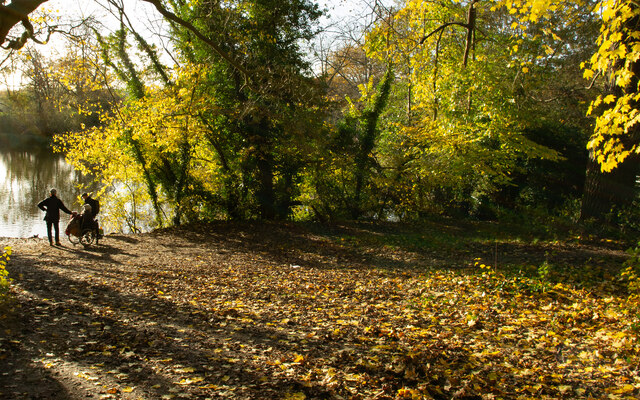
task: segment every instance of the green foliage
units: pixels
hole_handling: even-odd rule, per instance
[[[120,217],[136,230],[139,201],[150,203],[158,226],[208,219],[371,219],[418,220],[431,213],[494,220],[515,211],[569,219],[583,190],[588,120],[584,117],[588,104],[597,94],[585,90],[579,63],[594,52],[599,18],[588,5],[557,7],[546,10],[524,0],[516,13],[495,2],[477,2],[406,0],[385,19],[372,24],[362,45],[349,43],[332,55],[348,65],[346,70],[327,71],[335,76],[358,75],[347,89],[344,81],[324,92],[321,79],[311,79],[313,72],[301,46],[313,36],[320,13],[316,5],[300,0],[259,0],[222,2],[207,0],[195,2],[167,2],[172,12],[193,26],[171,25],[180,67],[165,67],[153,46],[123,26],[112,35],[98,38],[103,67],[119,78],[129,95],[113,115],[102,114],[101,126],[63,139],[63,149],[80,169],[97,174],[112,196]],[[519,12],[533,6],[537,12],[524,18]],[[196,28],[209,42],[193,37]],[[329,100],[321,96],[338,93]],[[137,49],[128,42],[133,36]]]
[[[5,247],[0,257],[0,302],[6,295],[10,286],[11,281],[8,277],[8,272],[6,269],[7,264],[10,258],[12,251],[10,247]]]
[[[139,204],[134,195],[143,183],[155,211],[156,225],[161,226],[170,222],[176,225],[212,215],[233,218],[261,217],[266,218],[286,218],[298,193],[296,187],[309,143],[307,133],[316,121],[313,110],[301,106],[309,103],[307,93],[299,94],[298,90],[312,91],[311,81],[302,74],[307,66],[302,60],[297,41],[309,36],[308,19],[318,18],[315,6],[297,1],[283,2],[257,1],[251,3],[243,2],[241,7],[219,9],[220,3],[204,2],[186,12],[185,17],[212,9],[225,13],[223,20],[208,19],[209,26],[199,26],[205,31],[211,29],[214,36],[218,33],[216,24],[238,24],[246,37],[224,37],[230,47],[240,44],[246,69],[255,75],[240,81],[236,71],[227,69],[226,60],[219,60],[210,68],[211,49],[188,40],[183,43],[187,59],[181,68],[165,71],[150,47],[137,35],[133,34],[143,51],[143,57],[161,79],[164,87],[156,87],[133,61],[127,40],[130,35],[122,26],[115,34],[100,40],[103,60],[129,89],[129,98],[114,115],[105,117],[102,128],[61,139],[61,147],[80,168],[88,166],[107,184],[117,188],[113,203],[123,205],[121,188],[127,187],[131,203]],[[179,37],[188,34],[176,28]]]
[[[207,67],[196,89],[202,97],[202,109],[198,117],[204,128],[204,139],[211,152],[216,164],[208,173],[218,182],[211,192],[209,210],[221,210],[229,218],[246,218],[283,219],[288,218],[299,194],[303,166],[309,163],[315,141],[322,124],[318,110],[319,99],[316,86],[310,78],[309,64],[305,61],[300,45],[313,36],[313,27],[320,14],[316,5],[300,0],[276,1],[272,0],[239,1],[233,7],[210,1],[201,2],[193,7],[176,8],[176,12],[186,19],[194,22],[198,29],[219,44],[224,51],[232,52],[236,60],[249,75],[244,77],[207,45],[192,39],[189,31],[177,28],[175,33],[179,39],[178,45],[189,62]]]
[[[598,39],[594,42],[597,46],[589,57],[582,60],[581,66],[584,70],[584,78],[592,80],[592,86],[600,76],[604,79],[605,92],[594,98],[589,106],[588,114],[594,113],[596,117],[595,129],[587,146],[601,166],[602,171],[609,172],[628,159],[634,158],[637,153],[640,138],[637,125],[639,112],[637,104],[639,98],[637,85],[638,75],[638,58],[640,54],[638,43],[638,21],[640,17],[640,8],[635,1],[623,1],[611,0],[589,1],[526,0],[514,2],[503,2],[513,14],[519,14],[521,24],[555,22],[553,17],[557,14],[563,16],[565,21],[573,21],[573,25],[581,31],[585,21],[574,17],[577,11],[586,9],[590,14],[597,15],[600,26]],[[551,44],[556,46],[562,39],[547,29],[548,35],[553,39]]]
[[[610,222],[612,226],[616,227],[618,232],[625,237],[630,238],[635,238],[640,237],[640,192],[637,197],[627,205],[622,207],[614,206],[610,216],[607,216],[607,222]]]
[[[559,131],[570,131],[572,126],[583,126],[586,104],[576,96],[559,95],[548,102],[534,99],[567,92],[562,86],[580,82],[578,54],[588,53],[589,41],[567,35],[571,45],[550,52],[551,36],[543,33],[544,27],[532,26],[533,34],[525,35],[515,17],[504,10],[492,8],[496,4],[480,2],[432,2],[409,0],[393,16],[393,24],[380,23],[368,35],[367,49],[372,57],[382,59],[390,56],[398,66],[397,81],[392,90],[389,112],[385,117],[376,160],[385,174],[375,185],[376,189],[395,210],[394,214],[405,217],[418,216],[426,212],[441,212],[453,215],[471,215],[483,218],[496,216],[495,206],[514,207],[515,200],[503,195],[513,191],[514,184],[525,189],[522,181],[533,175],[531,169],[538,168],[540,178],[553,168],[560,170],[565,166],[556,163],[563,158],[562,144],[546,142],[533,133],[541,125],[555,125]],[[570,142],[587,141],[581,130],[575,128],[567,137]],[[557,22],[558,33],[570,32],[570,27]],[[583,29],[580,34],[594,38],[597,32]],[[469,8],[473,3],[475,19],[467,21]],[[580,11],[575,18],[588,18],[589,14]],[[467,40],[466,49],[472,48],[471,55],[466,54],[463,40]],[[553,198],[552,208],[564,201]],[[577,187],[569,196],[579,196]]]
[[[376,192],[375,180],[380,174],[379,164],[375,157],[376,149],[381,130],[379,125],[390,93],[394,75],[390,66],[374,88],[374,78],[370,79],[367,86],[361,87],[361,96],[356,102],[350,101],[343,119],[339,121],[328,142],[320,151],[330,154],[319,154],[319,157],[326,157],[326,161],[317,164],[312,177],[312,186],[317,196],[312,205],[322,218],[343,217],[355,219],[365,216],[370,217],[378,211],[380,199]]]
[[[537,126],[532,126],[525,131],[525,135],[538,143],[556,151],[562,158],[558,160],[522,157],[515,161],[511,184],[502,187],[491,196],[494,203],[509,209],[537,208],[544,209],[550,214],[559,214],[565,207],[566,203],[572,199],[579,199],[583,192],[588,155],[585,145],[588,134],[575,127],[559,125]]]

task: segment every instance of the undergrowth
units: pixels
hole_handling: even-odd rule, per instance
[[[4,250],[0,256],[0,304],[4,301],[7,295],[10,285],[10,280],[8,277],[8,272],[6,269],[7,264],[10,259],[11,251],[11,247],[5,247]]]
[[[6,269],[7,262],[10,260],[11,251],[11,247],[5,247],[3,252],[0,258],[0,297],[5,294],[9,287],[10,281],[8,277],[8,273]]]

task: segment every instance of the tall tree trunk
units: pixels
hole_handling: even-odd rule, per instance
[[[640,172],[640,157],[636,155],[629,157],[620,165],[609,173],[602,172],[599,164],[593,157],[589,157],[585,184],[582,202],[580,220],[583,221],[593,219],[600,221],[604,220],[614,206],[622,208],[631,204],[637,193],[637,179]]]
[[[248,129],[250,133],[248,137],[249,146],[254,148],[253,156],[255,161],[255,173],[258,179],[257,186],[257,197],[261,218],[267,220],[273,220],[276,216],[276,200],[274,186],[274,161],[271,136],[270,124],[266,117],[262,117],[254,116],[249,124]]]
[[[273,185],[274,174],[273,173],[273,160],[270,153],[266,153],[261,157],[260,157],[257,163],[259,178],[259,183],[258,196],[261,218],[267,220],[272,220],[276,218],[275,193]]]

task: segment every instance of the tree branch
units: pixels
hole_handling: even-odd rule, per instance
[[[168,10],[162,5],[160,0],[142,0],[155,6],[159,13],[169,20],[174,22],[182,26],[192,32],[197,37],[205,43],[226,61],[245,76],[245,78],[249,78],[249,72],[238,63],[228,54],[223,50],[213,41],[205,36],[194,26],[189,22],[184,20],[175,14]]]
[[[28,18],[29,14],[42,4],[48,0],[12,0],[10,4],[6,5],[0,5],[0,44],[4,43],[10,30],[17,24],[22,21],[26,28],[30,25]]]
[[[468,24],[460,22],[450,22],[442,25],[423,37],[424,38],[420,39],[419,44],[423,44],[427,39],[440,31],[441,31],[447,28],[447,27],[455,25],[460,26],[467,29],[469,28]]]

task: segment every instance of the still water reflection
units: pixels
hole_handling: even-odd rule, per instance
[[[39,146],[28,149],[12,150],[0,145],[0,206],[2,211],[0,221],[0,237],[30,237],[36,235],[46,238],[46,229],[43,212],[36,205],[47,196],[50,188],[57,188],[58,196],[70,210],[79,210],[81,205],[79,198],[80,193],[79,185],[85,180],[81,174],[66,163],[62,156],[54,154],[48,146]],[[61,213],[60,229],[64,230],[67,220],[67,214]]]

